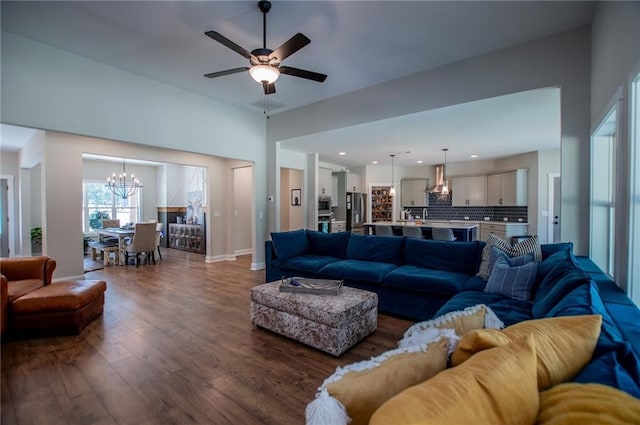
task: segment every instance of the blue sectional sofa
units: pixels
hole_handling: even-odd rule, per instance
[[[521,321],[547,317],[592,314],[602,314],[602,331],[592,360],[574,380],[578,382],[596,382],[614,387],[640,398],[640,309],[588,258],[574,256],[571,243],[545,244],[541,245],[542,261],[538,263],[531,301],[522,301],[499,294],[484,292],[486,281],[477,275],[485,243],[481,241],[465,242],[447,242],[391,236],[369,236],[347,233],[328,234],[309,230],[272,233],[272,240],[266,241],[266,282],[290,276],[298,276],[343,279],[346,285],[376,292],[379,297],[379,311],[417,321],[426,320],[479,304],[488,305],[507,326]]]

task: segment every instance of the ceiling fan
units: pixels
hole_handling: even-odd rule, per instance
[[[216,31],[210,31],[204,32],[207,36],[249,59],[251,66],[235,68],[206,74],[203,77],[214,78],[241,72],[248,70],[252,78],[257,82],[263,85],[265,95],[276,93],[275,82],[280,74],[284,74],[320,82],[324,82],[328,75],[292,67],[280,65],[282,61],[305,46],[310,43],[310,39],[300,32],[296,34],[275,50],[271,50],[266,47],[266,16],[271,8],[271,2],[263,0],[258,2],[258,6],[263,14],[263,47],[255,49],[250,52],[233,42]]]

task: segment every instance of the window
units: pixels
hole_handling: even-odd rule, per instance
[[[590,242],[590,258],[604,271],[612,278],[614,274],[615,218],[615,164],[617,124],[617,107],[614,107],[599,126],[592,136],[591,147],[591,189]]]
[[[640,306],[640,75],[639,73],[631,83],[630,110],[630,137],[631,157],[630,170],[631,174],[630,217],[631,233],[630,231],[629,273],[628,286],[627,291],[629,296],[636,304]]]
[[[138,222],[140,218],[140,201],[141,189],[133,196],[126,199],[120,197],[113,194],[103,181],[83,181],[83,203],[82,207],[83,215],[83,233],[91,232],[101,228],[103,219],[119,219],[121,224],[133,222]]]

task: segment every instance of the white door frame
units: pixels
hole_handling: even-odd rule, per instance
[[[14,201],[14,175],[0,175],[0,179],[6,179],[8,187],[7,196],[7,214],[9,219],[9,223],[7,227],[8,231],[8,240],[9,256],[16,256],[15,243],[15,238],[16,234],[15,230],[17,221],[19,216],[16,212]]]
[[[547,209],[548,213],[547,218],[547,243],[554,243],[553,237],[554,233],[553,229],[555,217],[554,219],[555,202],[554,199],[555,191],[554,178],[560,178],[561,174],[557,172],[548,173],[548,190],[547,194],[548,198],[548,205]]]

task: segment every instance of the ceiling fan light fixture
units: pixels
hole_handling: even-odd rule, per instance
[[[270,65],[262,64],[257,65],[253,65],[249,70],[251,77],[257,82],[261,84],[266,81],[269,85],[270,84],[274,83],[278,78],[280,74],[279,70],[275,67]]]

